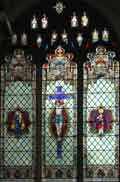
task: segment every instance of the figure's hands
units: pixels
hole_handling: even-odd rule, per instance
[[[15,129],[15,124],[12,124],[11,127],[11,129]]]
[[[57,142],[61,142],[61,137],[58,137],[57,140]]]
[[[23,129],[25,129],[25,124],[23,122],[21,125],[22,130]]]

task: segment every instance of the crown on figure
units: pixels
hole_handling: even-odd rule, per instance
[[[99,106],[98,105],[98,110],[100,113],[104,113],[103,112],[105,108],[102,104]]]
[[[96,65],[105,65],[106,63],[105,55],[106,56],[107,55],[106,48],[102,46],[98,46],[96,49]]]
[[[55,54],[48,54],[47,56],[47,60],[52,61],[54,61],[57,57],[59,59],[60,58],[64,58],[70,61],[73,60],[74,56],[74,54],[72,53],[65,53],[64,47],[63,49],[61,46],[58,46],[56,50],[55,49]]]
[[[58,57],[64,57],[65,53],[65,51],[61,46],[57,46],[59,47],[55,50],[55,56]]]
[[[96,49],[96,54],[99,55],[106,55],[106,48],[102,46],[98,46]]]

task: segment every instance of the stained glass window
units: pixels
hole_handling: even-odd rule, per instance
[[[73,56],[72,54],[67,54],[62,47],[59,46],[56,50],[54,55],[48,55],[48,64],[43,64],[42,71],[42,111],[43,109],[42,116],[42,146],[43,152],[42,150],[43,162],[43,179],[55,179],[57,182],[57,179],[72,182],[72,178],[76,177],[76,171],[77,139],[76,134],[77,128],[76,130],[77,124],[77,95],[77,67],[76,63],[71,60]]]
[[[10,63],[6,63],[1,66],[1,100],[0,104],[1,108],[0,119],[1,117],[0,124],[1,133],[0,138],[0,146],[1,150],[0,161],[0,178],[5,182],[9,179],[23,179],[30,178],[32,182],[33,175],[35,164],[35,121],[35,117],[36,119],[35,112],[36,108],[35,107],[35,78],[33,74],[34,65],[27,63],[25,59],[24,51],[20,50],[15,50],[14,54],[10,60]]]
[[[118,164],[119,166],[119,118],[118,114],[119,102],[119,62],[115,60],[115,53],[111,51],[107,51],[105,47],[99,46],[94,53],[87,54],[88,60],[84,65],[84,100],[83,111],[84,137],[84,154],[85,178],[91,179],[95,178],[91,180],[99,180],[105,178],[107,178],[103,180],[106,181],[109,177],[109,181],[114,179],[118,179],[119,172]]]
[[[65,2],[59,1],[46,3],[46,1],[31,5],[28,10],[15,19],[12,23],[7,22],[8,29],[12,31],[3,43],[3,48],[5,51],[0,53],[0,57],[4,57],[4,62],[0,68],[0,182],[84,182],[101,181],[106,182],[117,182],[119,174],[119,63],[116,54],[117,44],[116,37],[111,31],[114,27],[108,24],[107,19],[90,7],[86,4],[82,3],[78,4],[70,0]],[[26,54],[31,53],[33,59]],[[19,46],[20,50],[16,50]],[[9,51],[10,55],[6,55]]]

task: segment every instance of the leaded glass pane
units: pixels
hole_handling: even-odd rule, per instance
[[[43,150],[42,154],[43,158],[43,181],[51,178],[64,180],[71,179],[76,177],[76,149],[77,145],[76,130],[77,125],[76,120],[77,122],[76,109],[77,109],[76,104],[77,99],[76,92],[77,94],[76,85],[77,67],[75,63],[71,61],[66,57],[67,55],[61,47],[58,47],[52,60],[49,60],[48,64],[44,64],[42,70],[42,110],[43,108],[42,117],[42,121],[43,129],[42,127],[43,146]],[[59,56],[59,51],[63,51],[63,54]]]
[[[31,69],[33,65],[27,64],[25,62],[25,58],[22,50],[16,51],[11,60],[11,64],[5,64],[1,66],[1,124],[1,139],[0,137],[1,145],[1,164],[0,162],[1,169],[0,173],[1,179],[21,179],[30,178],[32,179],[35,165],[35,117],[36,119],[35,112],[35,79],[32,73],[32,69]]]
[[[85,177],[89,179],[94,178],[107,178],[103,181],[105,181],[109,178],[113,178],[118,180],[118,176],[119,146],[119,119],[118,112],[119,102],[118,104],[119,96],[118,98],[119,92],[118,86],[119,80],[119,63],[113,59],[112,55],[114,54],[106,51],[105,47],[97,47],[95,53],[88,55],[89,61],[84,64],[84,103],[83,107],[84,123],[84,159]]]

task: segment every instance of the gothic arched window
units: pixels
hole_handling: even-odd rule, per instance
[[[3,182],[19,181],[28,182],[82,182],[101,181],[105,182],[110,181],[118,181],[119,173],[119,61],[119,57],[117,43],[116,39],[112,32],[112,29],[108,22],[94,10],[82,3],[77,7],[78,4],[70,0],[65,3],[57,1],[55,5],[49,2],[47,6],[44,0],[43,4],[31,8],[27,15],[24,14],[13,23],[13,34],[3,44],[5,51],[4,56],[4,62],[0,67],[0,179]],[[11,50],[13,51],[11,57]]]

